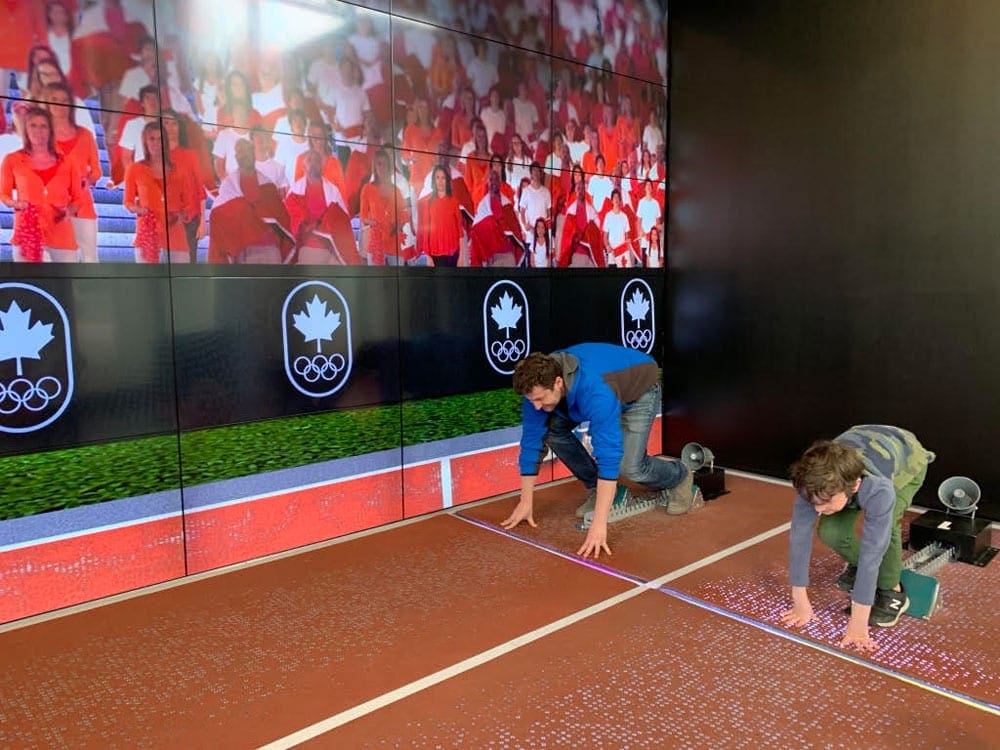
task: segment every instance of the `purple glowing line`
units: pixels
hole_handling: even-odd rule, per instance
[[[589,559],[570,554],[551,546],[503,529],[487,522],[457,514],[451,515],[473,525],[493,532],[502,536],[516,539],[536,548],[550,553],[562,558],[605,574],[637,585],[646,585],[648,581],[639,577],[619,571],[594,560]]]
[[[993,713],[1000,713],[1000,705],[994,704],[883,666],[847,652],[838,650],[820,642],[812,640],[695,598],[676,589],[664,585],[649,590],[660,592],[702,609],[745,624],[760,630],[820,651],[888,676],[896,678],[953,698]],[[616,570],[596,561],[569,554],[553,547],[503,529],[487,522],[453,513],[453,517],[508,538],[512,538],[562,558],[605,574],[641,586],[648,586],[649,580]]]

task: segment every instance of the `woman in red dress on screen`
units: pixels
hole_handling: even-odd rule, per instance
[[[448,169],[441,165],[437,165],[432,172],[432,193],[419,201],[418,208],[419,213],[417,248],[418,253],[427,257],[429,265],[455,267],[458,263],[463,233],[463,226],[459,201],[453,194],[451,177]]]
[[[96,140],[90,131],[75,124],[74,118],[73,95],[69,85],[63,82],[47,84],[43,90],[43,98],[52,117],[57,150],[60,155],[74,162],[81,177],[80,205],[76,215],[71,218],[80,254],[80,261],[87,263],[98,262],[97,243],[97,215],[91,189],[102,175]]]
[[[71,218],[78,212],[81,199],[81,178],[73,160],[62,158],[57,150],[51,113],[40,107],[28,107],[23,115],[24,131],[23,148],[7,155],[0,166],[0,201],[15,211],[13,234],[11,240],[15,262],[77,262],[79,257],[78,247]]]
[[[162,112],[163,134],[167,140],[167,148],[170,160],[176,170],[179,179],[186,180],[189,184],[184,193],[190,202],[185,213],[185,234],[191,263],[197,262],[197,245],[199,240],[206,236],[205,218],[206,198],[206,175],[198,153],[187,145],[187,133],[188,125],[175,110],[165,108]],[[214,187],[213,178],[208,174],[208,182]]]
[[[164,161],[162,135],[159,123],[153,120],[144,126],[141,137],[146,158],[129,165],[125,177],[124,207],[136,215],[135,258],[137,263],[158,263],[165,259],[172,263],[190,263],[190,258],[184,224],[191,219],[191,206],[197,203],[190,194],[190,184],[169,160]]]
[[[385,149],[381,149],[374,155],[372,181],[363,186],[360,197],[360,219],[362,226],[362,250],[368,265],[401,265],[404,259],[400,259],[399,231],[409,220],[409,212],[402,195],[393,183],[393,176],[389,154]]]

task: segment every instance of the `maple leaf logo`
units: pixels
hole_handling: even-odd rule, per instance
[[[341,326],[340,314],[328,311],[326,302],[320,300],[316,293],[311,300],[306,304],[306,312],[294,313],[294,327],[302,333],[306,342],[316,341],[317,353],[322,352],[321,345],[322,340],[332,341],[332,333]]]
[[[499,303],[490,308],[491,316],[499,329],[504,329],[506,338],[510,338],[510,329],[516,327],[521,318],[523,313],[523,309],[521,305],[515,304],[513,299],[506,291],[500,298]]]
[[[29,327],[31,310],[21,310],[16,301],[12,301],[10,306],[6,312],[0,311],[0,361],[16,359],[17,376],[23,376],[22,359],[40,359],[40,351],[54,338],[52,334],[52,324],[44,324],[38,321]]]
[[[639,289],[636,289],[631,298],[627,301],[626,306],[629,315],[638,326],[645,318],[650,308],[649,300],[641,293]]]

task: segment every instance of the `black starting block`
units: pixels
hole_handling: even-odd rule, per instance
[[[694,472],[693,482],[700,490],[705,500],[710,500],[715,498],[728,492],[725,488],[725,469],[717,467],[702,467]]]
[[[951,514],[938,511],[927,511],[911,523],[909,529],[909,547],[913,550],[919,550],[926,546],[935,543],[952,547],[956,550],[958,561],[984,567],[998,551],[990,547],[990,521],[965,515]]]

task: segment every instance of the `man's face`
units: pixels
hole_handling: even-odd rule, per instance
[[[537,410],[542,410],[546,412],[552,412],[558,405],[562,399],[564,394],[564,382],[562,378],[557,376],[553,384],[553,389],[545,388],[539,385],[535,387],[524,396],[532,405]]]

